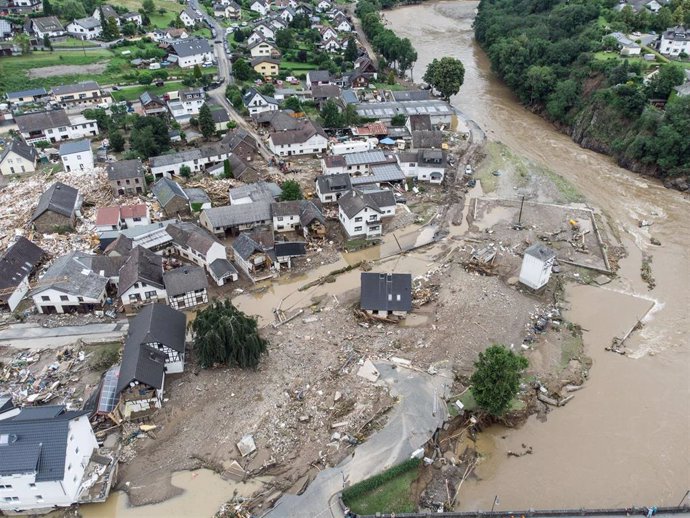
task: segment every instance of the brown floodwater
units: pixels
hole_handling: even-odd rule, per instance
[[[690,280],[688,198],[680,193],[664,189],[658,182],[617,167],[608,157],[581,148],[544,120],[524,109],[491,71],[486,56],[473,40],[472,22],[478,2],[446,1],[406,7],[384,13],[388,27],[403,37],[410,37],[420,57],[413,72],[417,80],[433,58],[449,55],[462,59],[466,70],[464,85],[451,102],[486,131],[488,139],[505,143],[511,150],[547,167],[567,179],[609,218],[609,232],[619,235],[630,255],[621,262],[618,279],[604,287],[575,286],[568,289],[569,319],[583,326],[586,352],[594,361],[588,382],[567,407],[550,412],[545,423],[532,418],[517,431],[493,426],[481,440],[485,456],[476,472],[478,480],[468,480],[461,489],[459,510],[489,509],[498,495],[498,510],[570,507],[603,507],[641,505],[677,505],[690,485],[690,357],[688,313]],[[632,354],[624,357],[603,351],[614,336],[623,336],[642,317],[645,326],[626,343]],[[651,256],[656,288],[650,291],[639,277],[643,253]],[[522,443],[533,447],[534,454],[508,459],[506,451],[521,451]],[[663,242],[660,248],[649,244],[651,235]],[[651,227],[637,228],[639,219],[652,222]]]

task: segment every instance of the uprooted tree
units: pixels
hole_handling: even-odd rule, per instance
[[[259,335],[256,319],[249,317],[233,305],[228,299],[224,301],[214,301],[210,306],[199,312],[190,326],[194,336],[193,343],[194,351],[202,368],[207,368],[217,364],[223,364],[245,368],[256,368],[260,362],[261,356],[267,352],[268,342]]]
[[[497,344],[486,349],[483,353],[479,353],[479,357],[475,364],[475,371],[470,380],[472,386],[471,390],[475,400],[480,408],[495,416],[500,416],[509,408],[512,399],[517,395],[519,388],[521,371],[528,367],[528,361],[525,357],[517,355],[503,345]]]

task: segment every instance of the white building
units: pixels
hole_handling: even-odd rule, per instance
[[[78,39],[85,40],[91,40],[99,38],[102,33],[102,29],[101,22],[97,19],[93,17],[88,17],[86,18],[76,19],[67,25],[67,33]]]
[[[24,141],[28,144],[43,141],[55,143],[67,140],[76,140],[95,136],[99,134],[96,120],[88,119],[82,115],[72,115],[68,116],[63,109],[30,113],[15,116],[15,122]]]
[[[37,38],[42,41],[45,37],[54,38],[66,35],[66,32],[59,20],[56,16],[47,16],[45,17],[40,17],[31,19],[31,27]]]
[[[690,30],[682,26],[678,26],[669,29],[662,34],[659,46],[659,50],[663,55],[678,56],[682,53],[690,56]]]
[[[190,5],[186,8],[180,13],[180,19],[185,26],[191,28],[203,22],[203,16]]]
[[[198,115],[201,107],[205,102],[206,93],[202,88],[189,88],[191,89],[179,90],[179,101],[182,105],[184,110],[187,115]]]
[[[67,507],[77,502],[86,469],[92,454],[99,446],[85,410],[67,411],[63,405],[15,408],[11,407],[0,413],[0,450],[2,457],[2,469],[0,473],[0,512],[29,512],[50,509],[56,507]]]
[[[253,88],[249,88],[243,97],[244,106],[248,109],[250,115],[254,115],[270,111],[276,111],[279,109],[279,105],[278,101],[271,97],[262,94]]]
[[[541,244],[537,243],[526,249],[524,255],[519,276],[519,281],[530,288],[537,290],[541,288],[548,283],[556,256],[556,253],[551,249]]]
[[[331,145],[330,150],[333,155],[342,155],[373,150],[378,143],[377,139],[370,138],[365,140],[349,140]]]
[[[90,268],[90,263],[92,256],[83,252],[73,251],[56,259],[40,279],[40,284],[30,294],[33,301],[39,312],[45,314],[72,312],[89,312],[102,307],[106,298],[106,290],[109,280],[105,277],[95,273]]]
[[[208,41],[204,39],[191,38],[186,40],[176,41],[171,44],[172,49],[177,58],[179,68],[191,68],[196,65],[211,64],[214,60],[214,52]]]
[[[38,157],[38,153],[34,147],[25,143],[20,140],[12,140],[6,146],[0,155],[0,173],[3,175],[11,175],[29,173],[35,172]]]
[[[338,200],[339,211],[338,218],[343,228],[349,238],[361,237],[370,238],[381,236],[383,232],[382,227],[383,219],[395,216],[396,204],[394,195],[391,190],[359,190],[355,189],[343,195]]]
[[[326,135],[322,128],[312,121],[306,120],[298,128],[285,130],[286,131],[272,132],[269,136],[268,144],[270,150],[277,155],[286,156],[318,154],[326,151],[328,144],[328,140]]]
[[[81,140],[77,141],[64,143],[60,145],[60,157],[65,171],[69,172],[94,169],[94,159],[93,154],[89,140]]]
[[[207,294],[208,283],[205,271],[202,267],[184,265],[181,267],[170,270],[164,273],[164,281],[168,298],[168,303],[173,309],[180,310],[194,307],[203,304],[208,303],[208,292]]]
[[[266,15],[270,9],[270,6],[263,0],[254,0],[249,7],[250,10],[258,13],[262,16]]]
[[[133,304],[146,304],[161,301],[166,302],[167,296],[163,281],[163,270],[162,257],[138,245],[132,252],[120,271],[118,293],[123,305],[127,306]]]

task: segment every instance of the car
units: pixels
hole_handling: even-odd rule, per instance
[[[120,87],[116,85],[113,85],[112,88],[113,91],[119,91],[120,89]]]
[[[465,174],[468,175],[472,175],[472,168],[470,164],[467,164],[465,167]]]

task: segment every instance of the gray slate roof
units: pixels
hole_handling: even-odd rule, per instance
[[[547,261],[557,256],[556,255],[555,251],[551,249],[540,243],[536,243],[525,250],[525,255],[529,255],[538,259],[542,261]]]
[[[78,83],[66,85],[62,85],[54,87],[51,90],[54,95],[63,95],[83,92],[93,90],[99,90],[100,88],[98,83],[94,81],[86,81]]]
[[[222,279],[228,276],[235,275],[238,273],[235,267],[226,259],[221,258],[213,261],[209,266],[210,270],[217,279]]]
[[[165,272],[163,277],[166,290],[168,296],[174,296],[181,295],[198,290],[208,288],[208,284],[206,274],[203,268],[196,266],[184,266]]]
[[[113,256],[95,255],[85,258],[84,257],[84,262],[93,272],[108,278],[118,277],[120,270],[128,258],[125,256]]]
[[[12,140],[5,148],[0,156],[0,162],[2,162],[9,153],[13,152],[29,161],[35,162],[38,157],[38,153],[34,147],[26,144],[20,140]]]
[[[318,189],[321,194],[326,194],[346,191],[351,189],[350,175],[346,173],[339,173],[341,174],[321,175],[316,178],[316,182],[318,186]]]
[[[201,188],[185,188],[184,191],[190,203],[199,203],[203,204],[211,202],[211,200],[206,192]]]
[[[163,275],[162,257],[140,246],[136,246],[130,256],[120,270],[120,274],[118,292],[120,296],[124,293],[137,282],[144,282],[149,285],[154,286],[161,289],[164,288]]]
[[[276,258],[287,257],[297,257],[306,255],[306,242],[276,242],[274,245],[274,250]]]
[[[382,207],[395,205],[395,198],[393,192],[389,190],[366,191],[354,189],[339,198],[338,202],[339,206],[347,216],[348,218],[352,218],[366,207],[379,211]]]
[[[214,228],[227,228],[242,225],[252,224],[271,220],[271,214],[270,203],[266,201],[259,201],[248,204],[233,205],[208,209],[203,211],[211,224]]]
[[[74,213],[78,198],[78,190],[60,182],[56,182],[49,187],[41,196],[39,200],[38,205],[32,217],[31,221],[33,221],[47,211],[51,211],[71,218]]]
[[[272,182],[255,182],[257,183],[247,184],[242,186],[229,189],[229,197],[232,199],[236,199],[248,197],[254,202],[263,201],[273,201],[279,198],[282,192],[281,188],[276,184]]]
[[[392,91],[392,96],[395,101],[410,101],[427,100],[431,98],[429,90],[404,90],[402,91]]]
[[[5,302],[10,296],[12,291],[22,282],[25,277],[29,276],[39,263],[45,254],[44,250],[23,236],[19,236],[15,242],[4,252],[0,258],[0,302]]]
[[[127,340],[125,344],[118,381],[117,390],[118,394],[127,388],[131,382],[136,381],[157,389],[162,388],[165,374],[165,363],[166,355],[161,351],[142,345],[135,340]]]
[[[48,93],[45,88],[37,88],[35,89],[31,89],[19,91],[11,92],[7,92],[7,99],[11,101],[15,99],[32,96],[33,97],[44,96]]]
[[[215,243],[221,244],[218,240],[204,229],[193,223],[187,222],[176,222],[167,225],[166,232],[170,235],[174,242],[182,246],[186,246],[205,255]]]
[[[41,278],[40,286],[31,292],[32,296],[40,293],[48,289],[54,289],[64,293],[87,298],[96,299],[102,295],[108,283],[108,279],[93,272],[90,268],[90,262],[92,255],[77,251],[73,251],[56,259]]]
[[[393,274],[366,272],[361,272],[361,290],[360,305],[363,310],[394,311],[410,311],[412,308],[412,276],[409,274],[391,273]]]
[[[41,32],[55,32],[64,31],[64,28],[56,16],[48,16],[46,17],[33,18],[32,21],[36,28]]]
[[[256,241],[247,233],[241,233],[234,241],[232,245],[233,250],[244,260],[247,260],[250,256],[256,252],[265,252],[264,247]]]
[[[180,57],[188,57],[204,53],[212,53],[212,49],[207,40],[190,38],[184,40],[176,41],[171,44],[173,51]]]
[[[87,18],[75,19],[73,22],[87,29],[92,29],[101,26],[101,22],[97,19],[93,17],[85,17]]]
[[[61,143],[59,150],[60,156],[64,156],[79,153],[83,153],[91,150],[90,141],[86,139],[77,141]]]
[[[63,109],[54,110],[24,114],[15,116],[15,121],[21,133],[28,133],[36,131],[42,131],[49,128],[54,128],[68,126],[72,125],[69,118]]]
[[[443,141],[443,135],[441,131],[425,130],[416,130],[412,132],[412,147],[416,149],[427,148],[440,148]]]
[[[10,439],[7,445],[1,446],[2,450],[0,457],[0,475],[22,474],[28,472],[36,471],[36,482],[63,480],[64,474],[69,428],[69,422],[88,413],[87,411],[67,411],[64,405],[55,406],[23,407],[17,415],[0,420],[0,435],[7,435]]]
[[[350,153],[343,155],[346,165],[349,166],[368,164],[376,164],[386,162],[388,159],[382,150],[372,150],[368,151]]]
[[[315,122],[308,120],[304,120],[298,128],[290,130],[276,132],[272,132],[269,137],[274,145],[289,145],[307,142],[313,135],[320,135],[327,139],[327,137],[323,129]]]
[[[159,202],[162,208],[164,208],[176,197],[182,198],[186,201],[188,200],[187,196],[179,184],[170,179],[163,177],[156,182],[152,187],[152,191]]]
[[[113,181],[137,178],[144,178],[145,174],[144,167],[140,159],[133,159],[131,160],[126,160],[109,163],[107,167],[108,180]]]

